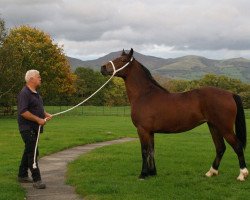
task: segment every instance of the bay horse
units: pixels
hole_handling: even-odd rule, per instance
[[[245,117],[242,102],[240,96],[231,92],[213,87],[205,87],[181,93],[171,93],[157,83],[147,68],[133,58],[133,48],[128,54],[123,50],[121,56],[107,63],[100,68],[103,75],[111,75],[117,70],[121,69],[115,73],[115,76],[120,77],[124,79],[127,93],[131,108],[131,115],[132,121],[136,128],[140,139],[142,158],[142,169],[139,178],[144,179],[149,176],[157,175],[154,156],[154,133],[178,133],[190,130],[204,123],[207,123],[216,149],[216,156],[209,171],[205,175],[209,177],[218,175],[218,169],[223,155],[226,149],[224,139],[228,142],[236,153],[238,157],[240,169],[240,173],[237,179],[243,182],[249,174],[246,165],[244,155],[244,150],[246,146],[246,128]]]

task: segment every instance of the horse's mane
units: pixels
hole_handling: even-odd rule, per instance
[[[152,83],[159,88],[167,92],[168,92],[165,88],[160,85],[153,77],[148,69],[140,63],[140,65],[143,70]]]

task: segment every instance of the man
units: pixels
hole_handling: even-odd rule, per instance
[[[37,89],[41,84],[41,78],[38,70],[30,70],[26,72],[25,78],[26,84],[21,91],[18,96],[18,121],[19,129],[22,138],[25,144],[25,147],[19,169],[18,180],[20,182],[33,182],[33,186],[38,189],[45,189],[46,185],[42,182],[40,172],[37,161],[38,149],[37,150],[36,162],[37,168],[33,168],[34,155],[35,151],[35,147],[38,134],[38,128],[41,124],[41,132],[43,132],[43,126],[47,123],[45,122],[52,118],[52,115],[44,111],[43,102],[41,97],[37,91]],[[30,169],[32,175],[33,181],[28,176],[28,169]]]

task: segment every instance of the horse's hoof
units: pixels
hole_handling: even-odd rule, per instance
[[[237,176],[237,180],[242,181],[246,181],[244,180],[248,177],[249,173],[247,169],[248,168],[243,168],[245,169],[240,169],[240,173],[238,177]]]
[[[218,170],[215,170],[212,166],[209,171],[205,174],[207,177],[218,176]]]
[[[145,178],[149,175],[145,174],[140,174],[138,178],[140,179],[138,180],[145,180]]]
[[[145,177],[140,177],[139,175],[138,179],[141,181],[144,181],[145,179]]]
[[[140,180],[145,180],[146,177],[141,175],[137,178]]]
[[[245,180],[244,176],[240,175],[237,177],[238,182],[239,181],[245,181]]]

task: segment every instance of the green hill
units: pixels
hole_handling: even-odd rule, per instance
[[[167,78],[184,79],[192,80],[193,79],[198,79],[206,74],[211,73],[219,75],[225,75],[234,78],[239,79],[245,82],[250,82],[250,60],[243,58],[235,58],[223,60],[216,60],[210,59],[203,57],[191,55],[186,56],[177,58],[171,58],[167,59],[150,56],[145,55],[135,52],[134,57],[146,67],[154,74],[158,74]],[[109,61],[119,56],[121,52],[113,52],[95,60],[84,61],[69,57],[68,58],[73,71],[77,67],[86,67],[91,68],[95,70],[100,70],[100,66]]]

